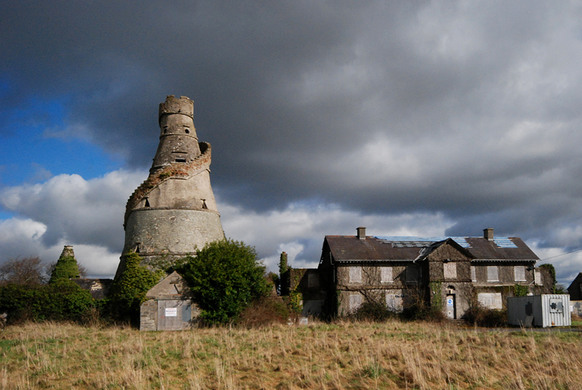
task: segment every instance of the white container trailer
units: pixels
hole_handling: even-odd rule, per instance
[[[571,326],[571,320],[569,294],[544,294],[540,295],[519,297],[507,297],[508,322],[512,325],[529,327],[532,326],[542,327],[561,326]]]

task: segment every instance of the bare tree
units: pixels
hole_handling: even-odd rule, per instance
[[[0,285],[3,284],[11,283],[28,286],[34,286],[42,284],[46,282],[46,277],[44,271],[44,266],[39,257],[26,257],[28,258],[16,259],[12,259],[0,266]]]

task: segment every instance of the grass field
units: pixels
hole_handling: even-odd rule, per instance
[[[70,388],[88,389],[337,389],[582,389],[582,334],[573,332],[546,332],[463,329],[451,324],[409,323],[394,320],[386,323],[356,323],[316,324],[308,326],[275,326],[258,329],[223,328],[201,329],[183,332],[140,332],[134,329],[110,327],[84,327],[67,324],[31,324],[9,327],[0,334],[0,389]]]

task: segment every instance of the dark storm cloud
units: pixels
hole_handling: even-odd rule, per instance
[[[195,100],[195,122],[200,139],[213,143],[213,187],[225,202],[259,211],[283,209],[291,202],[308,200],[340,205],[344,209],[379,215],[422,212],[442,213],[455,222],[448,230],[455,234],[473,234],[489,224],[501,232],[538,240],[544,246],[582,247],[581,234],[558,234],[554,226],[568,226],[568,232],[579,232],[580,206],[582,159],[577,146],[581,141],[582,59],[580,8],[553,2],[368,2],[178,2],[163,4],[156,2],[50,2],[9,3],[2,7],[2,77],[9,81],[10,93],[0,97],[5,110],[23,103],[31,96],[67,101],[69,129],[86,129],[82,136],[125,158],[130,168],[148,168],[157,143],[157,105],[167,94],[186,95]]]

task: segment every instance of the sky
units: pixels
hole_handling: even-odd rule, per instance
[[[123,215],[126,201],[135,188],[146,179],[158,142],[157,106],[167,95],[188,96],[196,102],[194,122],[199,139],[213,144],[211,180],[226,236],[255,247],[264,264],[275,272],[281,250],[288,253],[292,267],[317,267],[325,235],[355,235],[357,226],[366,226],[368,235],[481,236],[484,228],[493,227],[497,236],[521,236],[542,260],[556,267],[558,281],[567,286],[582,269],[582,4],[578,2],[532,1],[292,1],[141,1],[137,4],[117,1],[0,1],[0,262],[36,255],[48,263],[55,262],[65,244],[73,245],[77,259],[92,276],[112,277],[117,267],[124,240]]]

